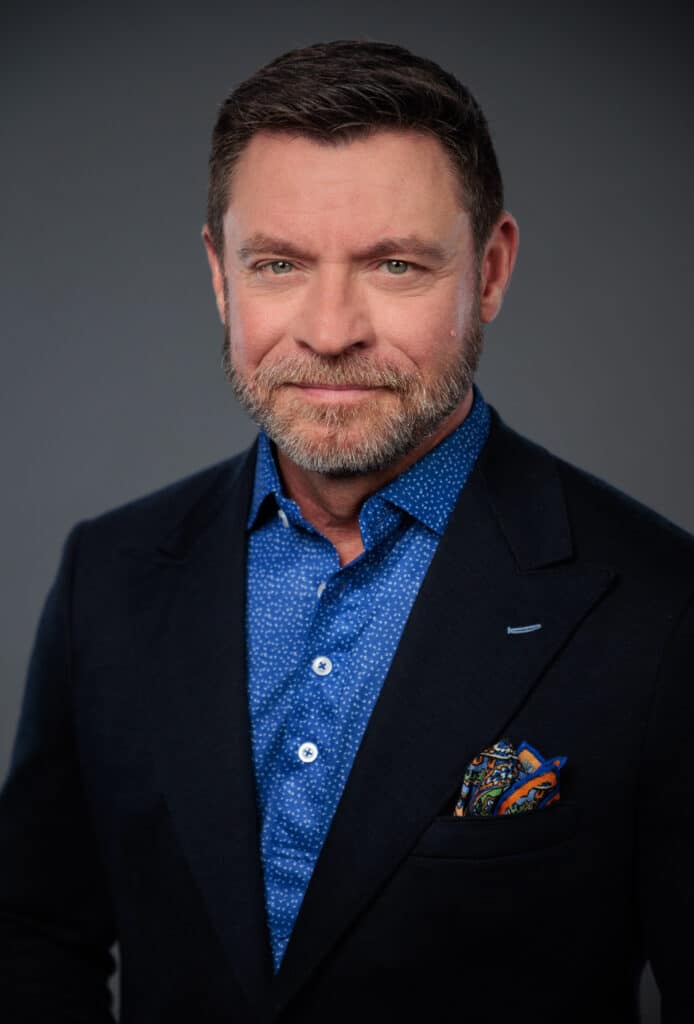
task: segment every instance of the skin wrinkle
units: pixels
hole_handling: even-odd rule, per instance
[[[441,265],[451,258],[444,247],[433,242],[428,242],[413,235],[394,238],[385,238],[353,256],[356,261],[363,262],[380,259],[386,260],[398,254],[401,259],[406,255],[425,260],[436,265]],[[316,259],[291,241],[259,233],[244,241],[237,251],[237,257],[246,265],[254,258],[267,257],[274,253],[282,253],[284,257],[291,259]]]

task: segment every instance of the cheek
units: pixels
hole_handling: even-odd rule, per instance
[[[410,302],[403,301],[387,310],[383,309],[376,325],[376,335],[388,348],[392,354],[414,365],[421,371],[426,373],[445,363],[451,352],[458,349],[467,317],[458,297],[438,296],[423,298]]]
[[[281,310],[237,292],[231,297],[228,335],[233,358],[240,370],[253,371],[278,344],[284,335],[284,318]]]

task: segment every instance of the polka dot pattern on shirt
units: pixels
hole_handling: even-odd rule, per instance
[[[407,619],[456,500],[489,434],[490,412],[477,387],[475,401],[465,421],[441,443],[364,503],[359,517],[364,552],[342,568],[335,547],[305,520],[297,504],[284,496],[269,440],[261,432],[248,534],[247,603],[248,688],[255,774],[261,821],[261,844],[266,906],[275,970],[280,964],[309,881],[369,719],[396,650]]]

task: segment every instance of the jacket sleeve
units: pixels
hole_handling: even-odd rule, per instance
[[[77,1024],[104,1024],[113,1020],[108,979],[115,966],[109,951],[116,937],[108,887],[85,801],[73,733],[70,696],[71,672],[70,611],[73,566],[80,530],[78,526],[68,538],[58,575],[44,607],[31,660],[17,735],[7,779],[0,795],[0,1019],[9,1024]]]
[[[644,746],[641,783],[637,797],[639,805],[639,885],[642,932],[646,956],[650,961],[661,996],[662,1024],[690,1024],[694,1019],[694,986],[691,967],[694,944],[692,929],[694,910],[694,604],[692,600],[676,622],[663,656]]]

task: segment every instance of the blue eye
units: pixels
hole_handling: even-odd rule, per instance
[[[386,260],[385,265],[390,273],[394,275],[403,275],[409,268],[410,264],[405,261],[396,259]]]

